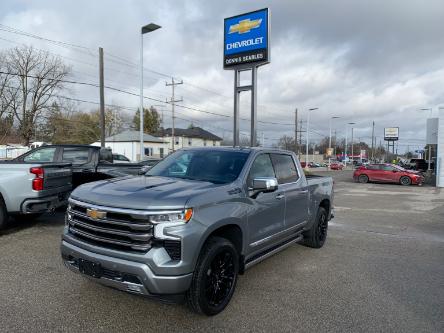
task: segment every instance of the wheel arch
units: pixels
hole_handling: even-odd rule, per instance
[[[199,255],[196,256],[196,260],[195,264],[197,263],[197,259],[208,240],[212,237],[219,237],[224,238],[232,242],[238,252],[240,260],[240,271],[243,272],[243,257],[244,250],[243,248],[245,243],[244,240],[245,235],[240,225],[233,221],[227,222],[216,226],[210,230],[202,238],[202,240],[199,245],[198,250]]]

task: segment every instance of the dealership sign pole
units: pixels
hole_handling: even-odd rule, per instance
[[[399,140],[399,127],[390,127],[388,128],[384,128],[384,140],[387,141],[387,162],[391,162],[389,161],[388,160],[388,155],[390,151],[390,146],[392,146],[392,152],[393,156],[395,154],[394,147],[394,143]]]
[[[234,70],[234,109],[233,146],[239,146],[240,142],[239,137],[240,133],[239,122],[239,99],[241,91],[251,91],[251,125],[250,146],[256,146],[257,140],[257,68],[270,62],[269,34],[270,28],[270,13],[268,8],[247,13],[224,19],[224,69]],[[240,73],[243,71],[251,71],[251,85],[240,86]]]

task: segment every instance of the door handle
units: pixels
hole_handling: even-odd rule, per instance
[[[286,196],[283,194],[277,194],[276,196],[276,200],[277,198],[279,200],[284,198]]]

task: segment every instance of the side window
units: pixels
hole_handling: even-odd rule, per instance
[[[252,186],[253,185],[253,181],[255,178],[262,177],[271,177],[275,178],[276,177],[271,160],[269,154],[261,154],[255,159],[251,167],[247,182],[248,186]]]
[[[26,162],[53,162],[54,160],[54,156],[56,151],[56,147],[53,147],[49,148],[45,148],[39,149],[35,151],[24,157],[23,161]]]
[[[282,154],[272,154],[271,156],[274,167],[277,175],[278,183],[281,184],[296,182],[299,178],[295,163],[294,163],[293,159],[290,155]]]
[[[71,163],[74,165],[81,165],[87,163],[89,159],[89,150],[88,148],[78,147],[65,147],[64,149],[63,147],[62,161]]]
[[[386,165],[382,165],[381,168],[382,170],[387,171],[391,171],[395,170],[392,166]]]

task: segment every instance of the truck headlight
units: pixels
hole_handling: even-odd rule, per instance
[[[149,221],[154,224],[171,223],[187,223],[191,218],[193,214],[193,208],[189,208],[182,211],[174,211],[168,212],[170,211],[162,212],[161,214],[151,215],[149,217]]]

